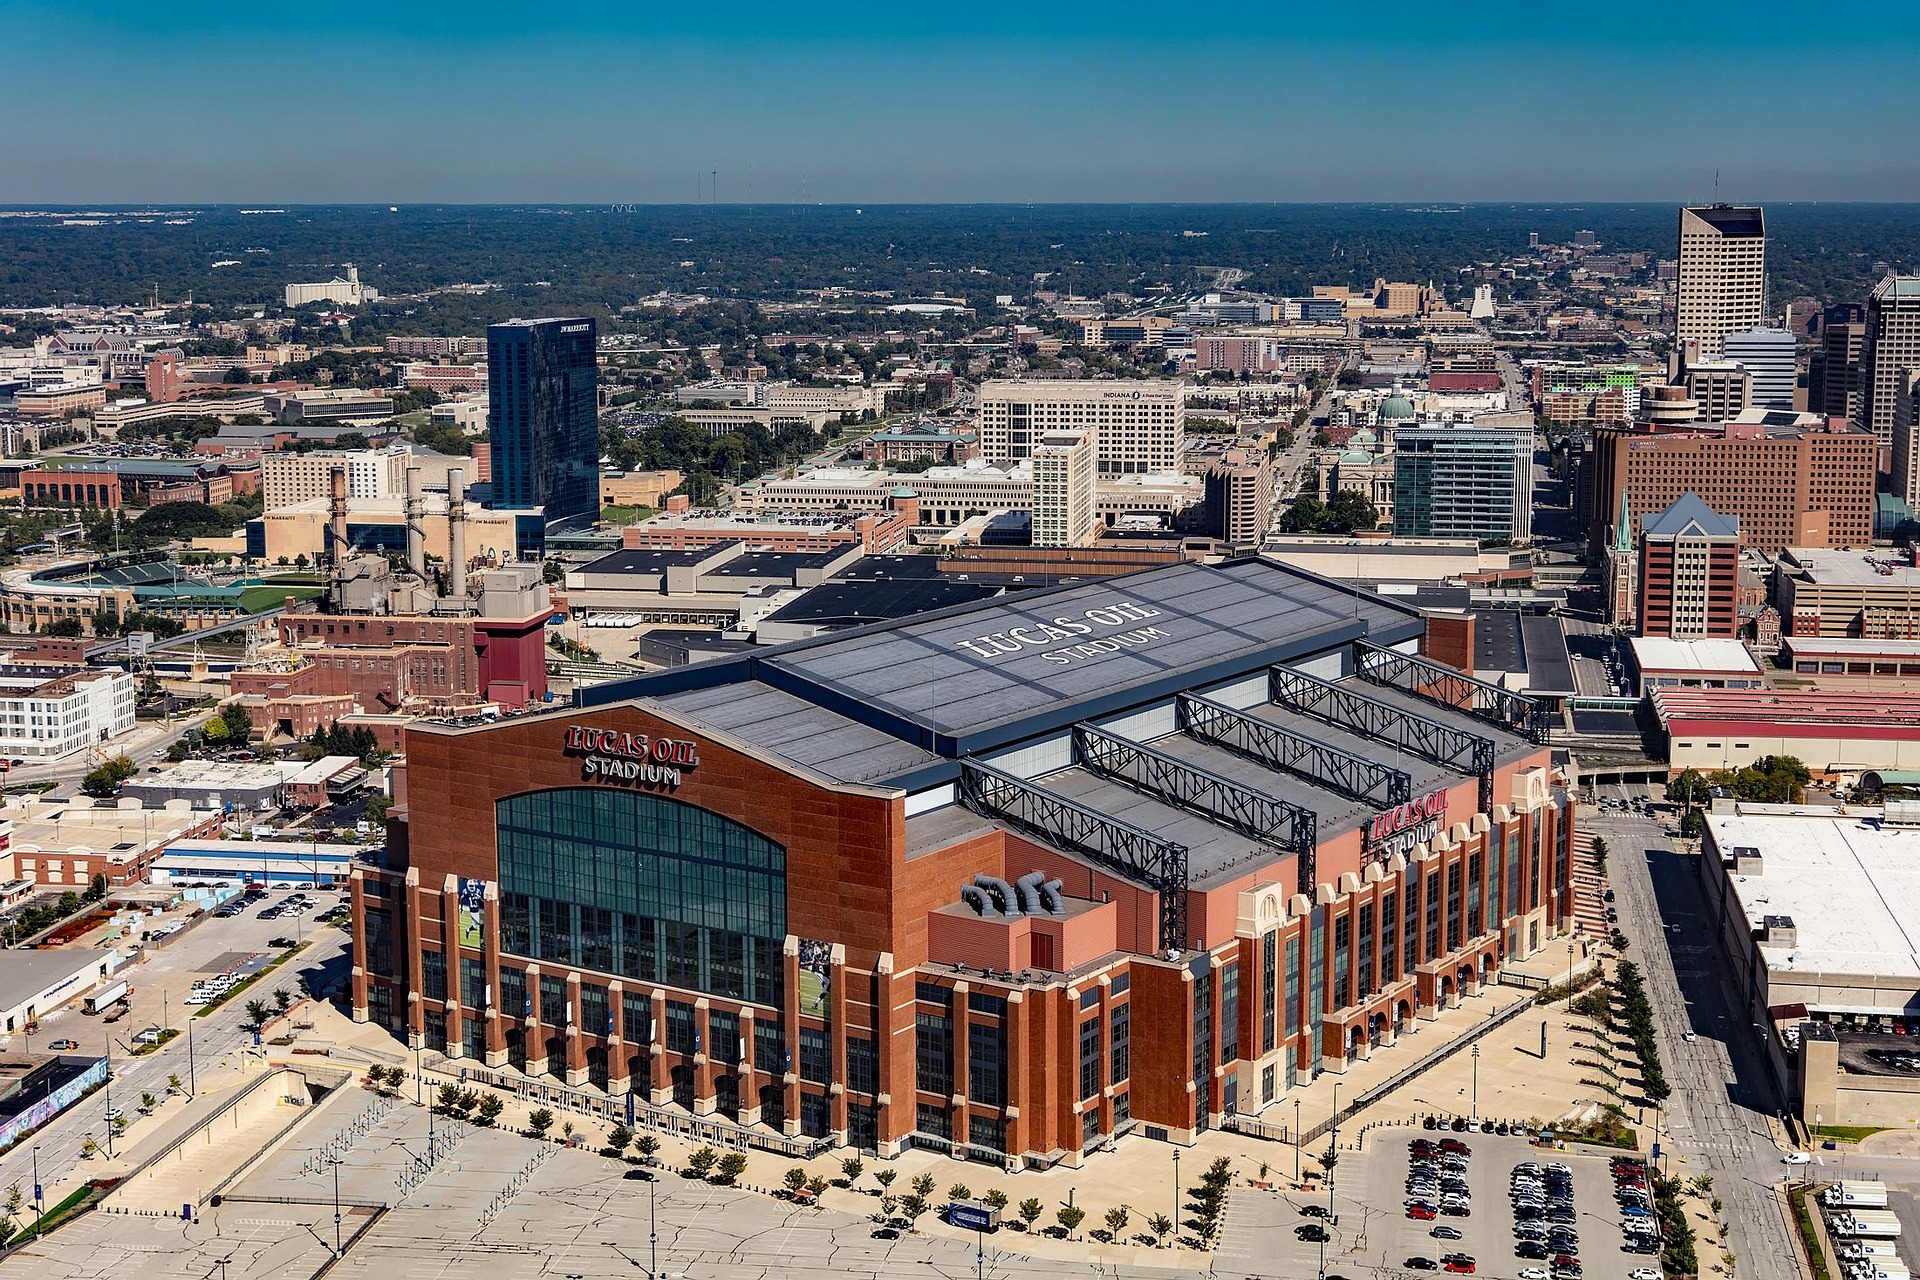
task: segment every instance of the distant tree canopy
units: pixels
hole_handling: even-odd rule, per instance
[[[1298,497],[1279,522],[1280,531],[1342,535],[1374,530],[1379,524],[1379,511],[1364,495],[1354,490],[1342,490],[1326,501],[1310,494]]]
[[[710,503],[723,483],[751,477],[769,469],[799,460],[819,447],[820,438],[806,426],[788,425],[771,432],[754,423],[716,437],[676,417],[643,428],[624,429],[608,424],[602,426],[602,452],[623,470],[677,469],[688,477],[680,488],[697,506]]]

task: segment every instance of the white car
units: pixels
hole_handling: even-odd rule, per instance
[[[1782,1156],[1781,1163],[1788,1165],[1803,1165],[1811,1163],[1812,1157],[1810,1153],[1805,1151],[1792,1151]]]
[[[1537,1267],[1525,1267],[1520,1269],[1518,1273],[1519,1280],[1549,1280],[1549,1274],[1545,1269]]]
[[[1661,1274],[1658,1270],[1651,1268],[1637,1268],[1629,1272],[1628,1280],[1661,1280]]]

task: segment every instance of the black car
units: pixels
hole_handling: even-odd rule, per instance
[[[622,1175],[626,1180],[653,1181],[653,1175],[650,1170],[643,1168],[630,1168]]]
[[[872,1238],[880,1240],[897,1240],[900,1234],[898,1230],[890,1227],[880,1227],[870,1233]]]
[[[1317,1204],[1307,1204],[1300,1206],[1300,1212],[1305,1216],[1317,1218],[1323,1218],[1327,1216],[1328,1211],[1325,1206]]]
[[[1436,1239],[1456,1240],[1462,1239],[1462,1233],[1456,1228],[1446,1225],[1438,1225],[1430,1229],[1429,1234]]]
[[[1296,1228],[1296,1237],[1304,1242],[1315,1243],[1324,1243],[1330,1240],[1330,1235],[1324,1226],[1313,1223],[1307,1223]]]
[[[1552,1256],[1551,1251],[1542,1243],[1530,1241],[1520,1241],[1515,1248],[1516,1256],[1523,1259],[1536,1260],[1543,1260]]]
[[[290,948],[298,945],[296,939],[288,937],[283,936],[270,939],[267,944],[271,947],[280,948]]]
[[[1405,1260],[1404,1267],[1409,1270],[1426,1271],[1434,1271],[1439,1269],[1439,1264],[1432,1259],[1424,1257],[1410,1257]]]

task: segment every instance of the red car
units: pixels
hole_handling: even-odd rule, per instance
[[[1474,1274],[1478,1265],[1472,1257],[1464,1255],[1450,1255],[1443,1260],[1444,1269],[1448,1272],[1458,1274]]]
[[[1442,1139],[1439,1145],[1441,1151],[1446,1153],[1470,1156],[1471,1152],[1467,1144],[1453,1138]]]
[[[1561,1252],[1554,1257],[1552,1265],[1557,1270],[1563,1270],[1570,1268],[1578,1269],[1580,1264],[1574,1256]]]
[[[1436,1219],[1438,1210],[1428,1205],[1415,1205],[1408,1208],[1405,1215],[1410,1219],[1426,1221]]]

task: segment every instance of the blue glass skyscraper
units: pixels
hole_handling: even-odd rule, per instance
[[[592,318],[512,320],[488,327],[489,434],[491,442],[493,507],[512,509],[542,507],[548,522],[597,515],[599,442],[596,393],[596,324]]]

